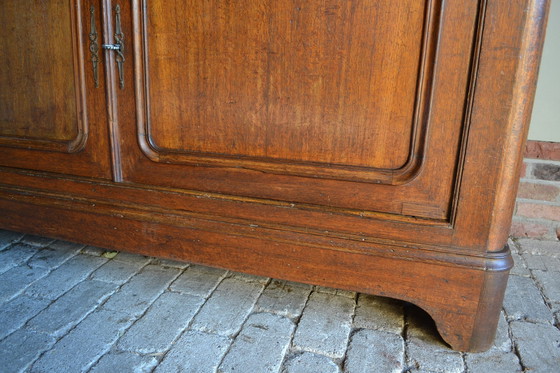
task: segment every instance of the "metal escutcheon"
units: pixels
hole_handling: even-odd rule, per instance
[[[121,50],[121,45],[119,44],[103,44],[102,47],[103,49],[108,50]]]

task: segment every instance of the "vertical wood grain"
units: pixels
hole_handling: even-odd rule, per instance
[[[72,27],[72,14],[69,1],[65,0],[39,2],[31,5],[26,1],[13,1],[3,2],[0,6],[0,20],[3,30],[0,40],[0,97],[0,135],[58,141],[71,140],[78,135],[79,115],[75,100],[77,83],[74,78]]]
[[[107,132],[107,105],[105,96],[104,63],[98,63],[99,83],[97,89],[94,81],[89,44],[91,21],[90,7],[94,6],[95,14],[94,20],[98,34],[98,41],[101,45],[102,28],[100,0],[55,0],[32,2],[28,1],[4,2],[0,5],[0,21],[4,28],[0,36],[0,133],[0,165],[11,167],[93,177],[108,178],[111,173]]]
[[[392,2],[388,1],[360,2],[331,0],[307,2],[296,0],[286,2],[254,0],[241,2],[195,1],[146,1],[150,115],[150,140],[161,150],[212,153],[394,169],[404,166],[410,156],[412,131],[423,123],[414,122],[418,76],[423,51],[422,36],[429,1]]]

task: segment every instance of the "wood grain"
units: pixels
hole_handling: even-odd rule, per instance
[[[59,0],[38,3],[30,13],[27,1],[3,2],[0,6],[0,23],[9,33],[4,32],[0,40],[0,87],[0,136],[69,142],[78,135],[78,127],[83,125],[79,119],[80,101],[69,99],[76,96],[79,89],[75,81],[73,54],[73,12],[68,1]]]
[[[98,89],[86,69],[89,5],[99,8],[98,25],[107,44],[114,41],[114,4],[109,0],[49,2],[49,6],[69,5],[71,25],[72,50],[53,49],[70,60],[75,94],[62,90],[56,94],[82,109],[87,140],[80,151],[48,147],[73,137],[68,127],[33,121],[32,102],[22,102],[17,119],[33,125],[8,129],[24,140],[6,135],[10,142],[0,142],[0,227],[144,254],[178,259],[266,276],[393,297],[413,302],[431,313],[444,339],[455,349],[480,352],[492,344],[512,260],[506,243],[549,4],[546,0],[361,1],[322,0],[278,2],[251,0],[245,2],[215,1],[134,1],[121,3],[125,47],[124,88],[119,88],[114,53],[104,53]],[[8,86],[9,103],[34,74],[28,66],[20,85]],[[3,53],[17,61],[14,35],[7,31],[0,39],[10,45]],[[51,78],[48,64],[36,72],[46,81]],[[49,96],[42,87],[37,93],[55,105],[58,99]],[[46,2],[40,3],[29,17],[38,17]],[[48,48],[35,53],[52,53]]]
[[[484,32],[478,64],[476,89],[472,93],[473,103],[469,128],[469,141],[465,150],[467,159],[462,170],[462,177],[466,182],[459,195],[457,203],[456,230],[453,242],[459,246],[484,247],[492,251],[501,249],[507,240],[519,178],[523,148],[527,134],[548,11],[549,0],[518,0],[506,2],[489,1],[485,13]],[[485,206],[476,209],[470,206]]]
[[[101,205],[91,206],[75,200],[59,203],[40,196],[33,197],[22,195],[20,200],[12,194],[0,190],[0,201],[8,215],[0,215],[0,225],[13,229],[91,244],[118,250],[127,249],[143,255],[156,256],[182,260],[265,276],[345,289],[407,300],[425,309],[434,319],[443,338],[455,349],[466,351],[481,351],[490,347],[494,337],[507,275],[512,264],[508,251],[503,251],[501,256],[490,257],[468,266],[455,266],[442,255],[437,261],[416,260],[404,260],[400,257],[382,256],[349,250],[334,250],[328,246],[309,245],[309,234],[281,233],[274,238],[263,229],[255,228],[260,232],[252,237],[227,234],[229,224],[222,224],[219,231],[202,231],[192,226],[192,221],[184,222],[169,214],[131,215],[130,210]],[[480,297],[480,288],[493,289]],[[113,210],[108,215],[102,212],[107,208]],[[31,210],[35,211],[32,217],[28,214]]]
[[[314,1],[273,2],[258,0],[239,2],[204,1],[150,1],[143,4],[149,80],[149,142],[160,152],[212,153],[274,159],[397,169],[403,166],[409,158],[412,134],[418,124],[415,120],[417,84],[426,84],[418,76],[425,50],[422,40],[425,17],[430,23],[438,20],[431,14],[432,2],[404,1],[397,4],[391,1],[364,2]],[[380,33],[391,37],[379,37]]]
[[[94,6],[98,15],[103,11],[98,0],[82,2],[58,0],[33,3],[25,2],[6,2],[1,5],[0,18],[7,31],[0,34],[0,55],[3,61],[0,66],[0,165],[22,168],[97,177],[107,178],[111,175],[110,152],[107,142],[107,105],[105,95],[105,85],[95,89],[89,53],[90,6]],[[101,40],[103,32],[102,24],[97,16],[96,25]],[[104,63],[99,64],[99,75],[103,81]]]
[[[153,81],[145,72],[149,61],[149,52],[143,32],[142,2],[136,0],[132,5],[132,23],[124,26],[134,35],[133,47],[129,49],[128,58],[135,61],[134,68],[128,67],[127,73],[135,78],[135,91],[123,92],[117,104],[121,113],[122,149],[129,157],[123,165],[123,180],[146,184],[154,184],[226,194],[287,201],[398,214],[413,213],[420,217],[449,220],[454,188],[453,181],[458,164],[466,96],[469,84],[469,71],[478,11],[478,2],[458,3],[452,2],[443,9],[438,8],[439,2],[434,2],[430,12],[440,15],[428,22],[432,30],[427,33],[429,41],[426,57],[428,61],[438,61],[425,71],[417,71],[417,78],[433,76],[425,90],[429,94],[420,113],[426,133],[425,143],[421,141],[422,135],[416,138],[419,153],[411,156],[410,168],[391,170],[373,168],[357,169],[353,164],[305,165],[297,164],[290,160],[269,162],[218,155],[211,159],[198,156],[188,156],[179,152],[157,153],[148,140],[147,116],[150,108],[146,83]],[[186,122],[169,123],[169,131],[181,134]],[[375,124],[390,133],[393,128],[393,121]],[[154,99],[173,102],[178,100],[169,92],[167,96],[160,95]],[[333,135],[328,142],[335,144],[343,140]],[[182,70],[167,70],[171,75],[182,74]],[[231,127],[229,131],[243,132],[247,129]],[[430,181],[438,178],[442,182],[436,186]],[[174,115],[182,115],[183,111],[177,110]],[[130,112],[133,106],[137,112]],[[420,45],[423,39],[417,39]],[[408,206],[420,206],[413,209]]]

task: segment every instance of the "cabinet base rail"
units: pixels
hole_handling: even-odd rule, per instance
[[[508,246],[497,252],[489,252],[480,256],[454,255],[447,253],[426,253],[425,258],[420,259],[425,249],[404,250],[392,256],[383,254],[384,245],[379,245],[380,251],[370,250],[367,243],[363,243],[363,250],[357,250],[355,243],[348,242],[347,248],[324,237],[315,237],[309,234],[254,226],[242,228],[231,222],[206,220],[198,217],[181,216],[173,213],[150,212],[139,207],[116,204],[99,204],[87,199],[35,193],[26,193],[16,188],[2,187],[0,191],[0,227],[13,230],[150,256],[180,260],[268,277],[343,289],[404,300],[419,306],[432,316],[443,339],[455,350],[474,352],[487,350],[493,343],[509,272],[513,263]]]

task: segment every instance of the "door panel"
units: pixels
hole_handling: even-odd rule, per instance
[[[111,173],[107,140],[107,112],[104,88],[95,87],[96,80],[99,87],[101,63],[97,61],[97,74],[93,74],[93,59],[99,60],[99,47],[102,36],[99,2],[95,1],[84,3],[65,0],[36,2],[28,1],[3,2],[0,11],[0,21],[5,31],[0,36],[0,50],[2,63],[0,69],[0,165],[37,170],[61,172],[87,176],[108,177]],[[90,34],[97,48],[95,57],[89,46]]]
[[[63,2],[43,2],[37,5],[33,12],[28,16],[29,3],[17,1],[5,4],[0,15],[0,21],[4,28],[12,31],[0,39],[0,48],[5,55],[0,72],[0,85],[5,88],[0,91],[0,133],[4,136],[56,141],[70,141],[76,138],[83,129],[78,116],[79,109],[73,100],[67,100],[68,97],[76,97],[76,88],[73,76],[68,76],[68,72],[73,70],[73,57],[66,49],[72,45],[71,20],[67,5]],[[54,28],[54,19],[59,24]],[[28,30],[34,30],[30,36]]]
[[[229,156],[369,167],[383,169],[397,169],[405,165],[411,152],[411,134],[415,131],[416,93],[418,89],[418,72],[426,49],[422,42],[425,21],[434,22],[436,17],[425,17],[430,2],[409,1],[389,2],[345,1],[278,1],[274,2],[252,1],[237,2],[176,0],[163,3],[147,1],[143,31],[147,51],[146,68],[149,114],[147,140],[158,154],[180,153],[187,162],[188,155]],[[390,37],[377,38],[382,32]],[[391,128],[381,125],[391,122]]]
[[[253,169],[294,174],[390,183],[393,176],[411,177],[414,160],[419,158],[426,122],[421,120],[422,107],[428,96],[434,55],[429,53],[435,41],[440,9],[435,1],[381,2],[343,2],[332,0],[324,2],[274,2],[252,1],[235,4],[219,2],[146,2],[142,20],[145,57],[146,106],[143,115],[145,136],[142,140],[147,155],[154,159],[186,164],[239,165]]]
[[[430,0],[419,2],[314,0],[225,2],[219,1],[136,1],[125,12],[132,12],[132,22],[124,27],[133,35],[132,49],[127,56],[135,61],[127,74],[134,79],[134,91],[120,92],[119,121],[123,132],[122,147],[132,158],[122,166],[125,180],[241,196],[271,199],[354,210],[364,213],[385,212],[447,221],[450,216],[464,124],[465,100],[471,83],[470,63],[479,4],[473,0],[467,2]],[[133,117],[130,106],[137,108]]]

